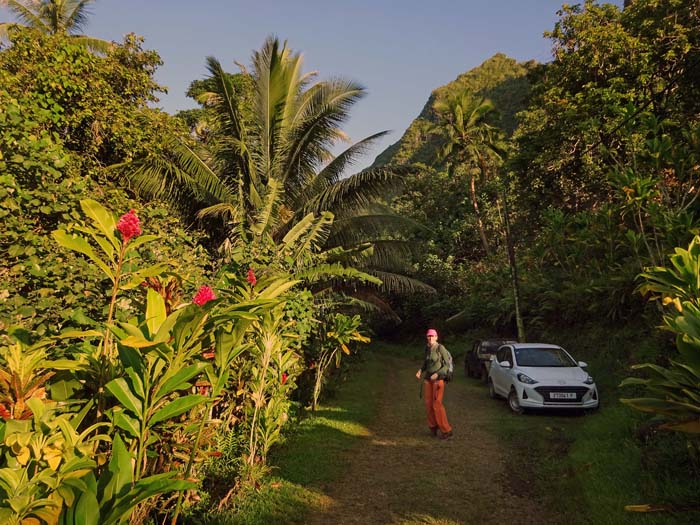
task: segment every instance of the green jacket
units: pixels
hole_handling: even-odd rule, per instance
[[[433,373],[438,373],[438,379],[444,379],[448,371],[449,365],[448,366],[449,359],[447,355],[445,347],[438,343],[429,348],[426,344],[425,351],[425,357],[423,365],[421,368],[423,379],[429,379]]]

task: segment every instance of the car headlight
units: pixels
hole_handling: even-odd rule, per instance
[[[537,381],[522,373],[518,373],[517,376],[518,380],[523,383],[528,384],[535,384],[539,381]]]
[[[588,385],[594,384],[594,380],[589,374],[586,379],[582,382],[585,384],[589,384]]]

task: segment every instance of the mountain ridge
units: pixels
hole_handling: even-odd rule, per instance
[[[497,53],[476,67],[459,75],[452,81],[433,90],[418,116],[412,122],[398,141],[388,147],[376,157],[370,169],[390,165],[401,165],[417,163],[436,164],[439,138],[430,131],[438,120],[433,107],[437,100],[441,100],[464,89],[468,89],[477,97],[482,97],[491,99],[499,113],[498,118],[492,123],[511,135],[517,126],[516,114],[524,108],[529,91],[529,82],[526,75],[538,64],[533,60],[521,63],[502,53]]]

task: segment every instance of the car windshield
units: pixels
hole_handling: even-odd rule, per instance
[[[579,365],[561,348],[520,348],[515,350],[516,360],[519,366],[528,367],[574,367]]]

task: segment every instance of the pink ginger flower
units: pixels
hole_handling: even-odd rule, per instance
[[[129,212],[121,216],[116,226],[122,237],[124,243],[128,242],[132,237],[136,237],[142,233],[140,228],[139,219],[133,208]]]
[[[252,288],[256,285],[257,281],[256,277],[252,268],[249,268],[247,275],[247,282],[251,284]]]
[[[213,291],[210,287],[204,285],[199,288],[192,301],[195,305],[202,306],[209,301],[216,299],[216,297]]]

